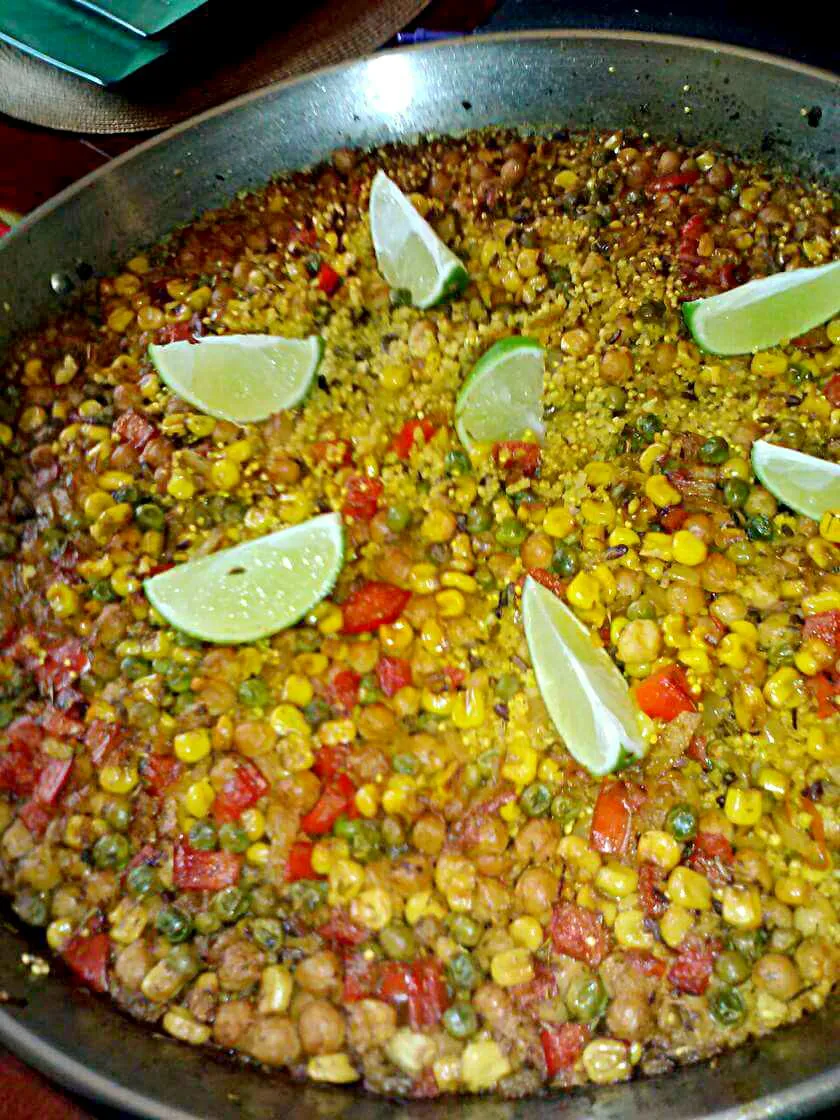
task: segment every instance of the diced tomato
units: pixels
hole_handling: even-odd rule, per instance
[[[803,636],[805,640],[817,638],[836,651],[840,652],[840,609],[835,609],[814,614],[805,620],[803,626]]]
[[[822,387],[822,391],[833,407],[840,407],[840,373],[833,375],[826,384]]]
[[[840,694],[840,674],[821,673],[807,679],[808,686],[813,691],[817,707],[817,716],[821,719],[827,719],[836,714],[837,710],[832,698]]]
[[[95,766],[101,765],[110,753],[120,745],[123,737],[123,728],[118,724],[96,719],[88,727],[85,736],[85,745],[90,748],[90,757]]]
[[[35,669],[35,676],[42,694],[53,695],[71,685],[89,666],[90,662],[88,653],[77,639],[72,639],[47,651],[44,662]]]
[[[449,1000],[441,962],[435,958],[426,958],[407,964],[391,961],[381,965],[377,990],[380,997],[398,1008],[402,1005],[406,1006],[409,1025],[414,1030],[436,1026],[448,1006]]]
[[[42,715],[40,721],[42,727],[49,736],[61,739],[80,738],[84,730],[84,724],[77,720],[70,717],[64,712],[52,706],[47,706]]]
[[[354,634],[369,632],[377,629],[382,625],[394,623],[402,613],[410,598],[410,592],[385,582],[369,581],[352,593],[343,603],[343,633]]]
[[[391,443],[391,450],[402,460],[408,459],[414,446],[418,433],[422,433],[424,442],[430,441],[437,429],[435,425],[427,418],[407,420]]]
[[[141,764],[140,770],[149,793],[154,796],[161,796],[165,791],[180,775],[182,768],[181,764],[174,756],[164,755],[148,755]]]
[[[43,730],[33,717],[24,716],[16,719],[10,724],[6,730],[10,745],[13,747],[31,752],[40,749],[44,736]]]
[[[353,816],[357,813],[354,800],[356,788],[348,776],[343,773],[323,787],[318,802],[301,820],[300,825],[303,830],[312,835],[323,835],[330,832],[341,815]]]
[[[700,238],[706,230],[706,220],[704,214],[695,214],[680,228],[679,256],[696,256],[697,245]]]
[[[347,744],[340,744],[333,746],[323,746],[317,751],[312,768],[313,772],[323,781],[333,777],[347,767],[349,748]]]
[[[695,837],[692,850],[687,862],[691,869],[707,877],[713,885],[720,886],[731,881],[732,877],[729,868],[734,860],[734,848],[722,833],[700,831]]]
[[[564,901],[553,908],[551,923],[551,933],[555,951],[568,955],[593,967],[597,967],[610,951],[612,942],[611,936],[600,914],[577,904]]]
[[[345,911],[334,910],[328,921],[319,927],[317,931],[319,935],[323,940],[345,946],[355,946],[368,940],[373,936],[372,931],[353,922]]]
[[[360,683],[361,679],[358,673],[350,669],[341,669],[333,675],[327,684],[327,698],[332,707],[336,708],[343,715],[349,714],[358,702]]]
[[[715,956],[711,944],[694,935],[688,935],[680,946],[678,955],[668,972],[668,978],[673,986],[684,993],[695,995],[701,995],[705,993],[711,977]]]
[[[625,954],[625,960],[634,970],[646,976],[659,978],[665,974],[666,968],[666,963],[645,950],[627,950]]]
[[[547,1026],[541,1031],[540,1036],[548,1078],[552,1079],[562,1072],[573,1068],[591,1036],[590,1028],[582,1024],[570,1023]]]
[[[349,957],[345,962],[345,971],[342,998],[344,1002],[355,1002],[373,995],[376,989],[378,965],[377,960],[369,960],[360,954]]]
[[[314,442],[310,448],[312,460],[318,464],[325,463],[334,468],[351,465],[352,461],[352,446],[349,441],[342,439],[328,439]]]
[[[24,823],[31,834],[36,837],[41,837],[46,830],[54,814],[52,806],[46,805],[34,797],[21,806],[18,813],[19,819]]]
[[[545,568],[529,568],[527,574],[537,582],[560,598],[564,597],[568,582],[558,575]]]
[[[700,172],[696,170],[689,170],[661,176],[649,182],[645,189],[650,194],[659,194],[685,186],[690,186],[700,178]]]
[[[249,762],[245,761],[239,763],[231,775],[226,778],[213,803],[213,817],[218,822],[228,822],[237,821],[245,810],[253,807],[268,790],[268,783],[256,766]]]
[[[169,324],[159,329],[157,333],[157,343],[163,345],[178,341],[198,342],[194,337],[195,331],[194,321],[190,320],[185,322]]]
[[[33,795],[35,799],[44,805],[52,805],[56,803],[68,781],[74,765],[74,759],[72,756],[66,760],[52,759],[40,771]]]
[[[672,534],[678,531],[689,517],[688,511],[679,506],[673,506],[662,511],[659,515],[658,520],[664,532]]]
[[[378,509],[378,501],[384,489],[382,481],[377,478],[370,478],[360,475],[353,475],[348,479],[345,500],[341,511],[346,518],[363,521],[370,521],[375,515]]]
[[[223,850],[215,851],[206,851],[194,849],[183,835],[176,841],[173,854],[173,885],[181,890],[216,891],[236,884],[240,876],[243,858],[235,853]]]
[[[632,837],[632,809],[628,793],[628,788],[624,782],[606,779],[602,783],[594,808],[590,832],[590,845],[599,853],[623,856],[628,852]]]
[[[139,453],[144,449],[146,445],[157,433],[155,425],[139,412],[130,407],[113,422],[112,429],[114,435],[121,441],[126,443]],[[189,333],[189,324],[176,324],[180,328],[185,327]],[[162,342],[174,341],[174,339],[158,339]]]
[[[330,265],[325,262],[321,264],[317,277],[317,285],[320,290],[328,296],[332,296],[337,290],[341,284],[341,277]]]
[[[541,462],[541,449],[537,443],[529,441],[503,441],[493,445],[492,456],[498,468],[505,473],[514,472],[525,477],[534,477],[538,472]]]
[[[458,666],[450,665],[443,665],[443,672],[447,680],[449,690],[457,690],[464,682],[466,678],[466,671]]]
[[[666,876],[663,870],[653,863],[645,861],[640,865],[638,873],[638,891],[642,908],[646,916],[657,919],[663,915],[668,907],[668,899],[663,889]]]
[[[746,270],[743,263],[737,264],[730,262],[721,266],[717,275],[717,284],[721,291],[728,291],[736,287],[745,282],[746,278]]]
[[[319,878],[312,866],[312,858],[313,844],[308,841],[297,841],[291,846],[287,860],[285,874],[285,880],[290,883],[303,879],[314,879]]]
[[[657,671],[637,685],[635,691],[636,699],[639,706],[648,716],[669,722],[682,712],[692,712],[696,710],[696,704],[690,694],[688,682],[684,670],[679,666],[674,664]]]
[[[102,932],[87,936],[80,934],[75,936],[62,951],[64,961],[77,977],[93,990],[100,993],[105,992],[108,986],[108,965],[110,946],[110,940],[107,933]]]
[[[384,655],[379,658],[376,667],[376,673],[379,686],[384,695],[388,698],[393,697],[399,690],[412,684],[413,679],[411,663],[406,659]]]

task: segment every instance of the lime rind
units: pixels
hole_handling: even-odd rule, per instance
[[[465,379],[456,400],[455,423],[457,433],[466,450],[473,450],[476,444],[514,439],[529,432],[541,440],[544,434],[541,405],[545,367],[544,350],[536,340],[520,336],[514,336],[496,342],[478,361]]]
[[[840,464],[814,457],[793,449],[759,440],[753,444],[751,455],[754,472],[761,483],[774,497],[799,514],[818,521],[829,511],[840,510]]]
[[[342,567],[344,554],[344,535],[340,514],[331,513],[174,567],[145,581],[144,590],[152,606],[170,625],[194,637],[218,644],[237,644],[265,638],[298,622],[306,613],[332,591]]]
[[[526,577],[521,600],[525,633],[538,686],[552,721],[571,755],[593,775],[601,776],[626,765],[626,756],[642,757],[647,749],[639,729],[638,714],[625,679],[605,651],[593,643],[590,633],[558,597],[530,577]]]
[[[381,169],[375,175],[371,189],[369,211],[371,234],[379,270],[393,290],[408,290],[415,307],[426,309],[461,291],[470,279],[462,262],[437,235],[429,224],[419,214],[406,196]]]
[[[240,424],[255,423],[265,420],[273,413],[298,406],[312,389],[325,348],[323,339],[313,335],[301,340],[269,335],[213,335],[194,342],[183,340],[149,347],[150,358],[164,383],[181,398],[207,415]]]
[[[721,294],[683,304],[685,322],[695,342],[706,352],[724,356],[749,353],[769,348],[796,337],[827,321],[840,310],[840,260],[825,265],[793,270],[754,280]]]

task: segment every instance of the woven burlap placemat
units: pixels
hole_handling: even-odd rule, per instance
[[[300,15],[266,16],[261,5],[229,5],[228,24],[211,12],[205,24],[197,23],[195,49],[183,41],[176,55],[141,72],[115,90],[105,90],[0,43],[0,111],[15,118],[51,128],[92,133],[137,132],[165,127],[251,90],[267,86],[275,81],[372,52],[425,9],[429,0],[336,0],[313,4],[300,4]],[[235,20],[251,21],[238,27]]]

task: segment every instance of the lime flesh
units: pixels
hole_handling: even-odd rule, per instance
[[[823,266],[798,269],[751,281],[722,294],[683,304],[683,316],[696,343],[705,351],[721,355],[743,354],[769,348],[802,334],[828,320],[840,310],[840,260]]]
[[[197,342],[186,340],[149,347],[150,357],[164,383],[180,397],[208,415],[241,424],[260,422],[276,412],[293,407],[302,401],[312,387],[323,352],[323,341],[315,335],[302,340],[265,335],[218,335],[204,338]]]
[[[528,576],[523,587],[522,607],[526,639],[540,692],[555,726],[575,760],[595,776],[609,773],[625,763],[627,754],[642,757],[646,748],[639,730],[637,712],[625,679],[605,651],[594,644],[589,632],[557,596]]]
[[[542,398],[545,362],[543,348],[533,339],[516,336],[497,341],[478,361],[466,379],[458,395],[455,411],[457,431],[462,442],[469,450],[477,443],[491,443],[515,439],[529,432],[539,439],[544,433],[542,418]]]
[[[817,458],[789,448],[758,440],[753,445],[751,456],[755,474],[764,486],[777,499],[796,512],[818,521],[828,512],[840,510],[840,464]]]
[[[151,604],[172,626],[204,641],[227,644],[253,642],[294,624],[333,589],[343,562],[343,530],[339,514],[326,514],[297,525],[174,567],[145,581],[144,590]]]

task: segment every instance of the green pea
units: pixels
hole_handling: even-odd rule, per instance
[[[660,418],[655,414],[644,414],[636,421],[635,430],[644,442],[648,444],[653,442],[656,436],[663,428],[663,424]]]
[[[561,821],[564,824],[572,824],[580,815],[582,807],[578,802],[564,795],[558,794],[553,798],[550,808],[550,814],[553,819]]]
[[[11,723],[15,716],[15,708],[13,704],[9,702],[2,702],[0,705],[0,730],[6,727]]]
[[[320,697],[316,697],[308,704],[303,709],[303,715],[310,727],[316,728],[331,718],[331,711],[328,703]]]
[[[143,658],[135,656],[125,656],[120,663],[120,669],[123,675],[130,680],[137,680],[149,674],[150,667],[148,662]]]
[[[452,936],[459,945],[470,948],[475,947],[478,943],[482,934],[482,927],[480,923],[466,914],[459,913],[452,916],[449,921],[449,929]]]
[[[476,763],[480,774],[486,780],[495,780],[497,776],[501,761],[499,749],[491,748],[482,752],[476,759]]]
[[[659,322],[664,316],[666,312],[666,306],[663,301],[655,299],[642,301],[637,312],[640,321],[647,323]]]
[[[295,632],[295,653],[310,652],[318,651],[321,642],[321,638],[317,630],[310,628],[301,628]]]
[[[527,528],[517,518],[511,517],[505,519],[497,528],[495,534],[495,540],[500,547],[508,549],[517,549],[524,541],[528,534]]]
[[[471,463],[467,454],[463,451],[459,449],[453,449],[446,454],[445,461],[445,468],[448,474],[457,476],[461,475],[465,475],[471,472]]]
[[[240,684],[238,690],[238,698],[240,703],[248,707],[259,708],[264,708],[271,702],[271,692],[266,682],[261,677],[253,677],[247,679]]]
[[[206,851],[211,851],[216,849],[218,843],[218,839],[216,827],[211,820],[198,820],[192,826],[189,833],[189,838],[191,846],[197,850]]]
[[[669,811],[666,818],[666,825],[668,829],[677,840],[683,842],[693,839],[697,832],[697,816],[693,809],[687,804],[678,804]]]
[[[703,443],[699,450],[699,456],[701,463],[708,465],[719,465],[726,461],[729,456],[730,450],[728,441],[722,437],[716,436],[712,436]]]
[[[0,529],[0,557],[4,558],[14,555],[18,547],[18,540],[15,533],[5,528]]]
[[[109,805],[105,813],[105,818],[108,824],[118,832],[123,832],[130,826],[132,814],[130,805],[125,802],[119,802],[115,801]]]
[[[209,911],[204,911],[195,916],[194,923],[197,932],[203,935],[211,934],[218,931],[222,926],[222,922],[216,915]]]
[[[522,682],[520,678],[517,674],[510,672],[505,672],[497,679],[494,690],[497,696],[503,701],[509,701],[520,691]]]
[[[405,832],[402,824],[397,818],[390,816],[385,818],[381,825],[382,837],[385,844],[390,847],[399,847],[405,842]]]
[[[132,484],[127,484],[118,488],[113,493],[114,500],[118,503],[123,504],[137,505],[142,499],[143,495],[139,488]]]
[[[159,880],[155,869],[146,864],[141,864],[128,871],[126,878],[126,884],[130,893],[137,897],[142,897],[155,892],[160,888]]]
[[[345,840],[351,844],[361,823],[360,819],[351,819],[341,814],[336,821],[333,828],[333,833],[336,838]]]
[[[94,583],[90,590],[90,595],[95,601],[106,603],[115,601],[118,597],[112,587],[109,579],[102,579]]]
[[[466,1002],[453,1005],[446,1010],[442,1017],[444,1028],[454,1039],[466,1039],[475,1034],[478,1028],[478,1022],[476,1013],[471,1005]]]
[[[626,391],[619,386],[608,386],[604,394],[604,403],[609,408],[612,413],[617,414],[623,413],[626,409],[628,396]]]
[[[800,449],[803,445],[805,441],[805,431],[801,424],[792,420],[783,420],[778,424],[775,434],[776,440],[783,445],[796,449]]]
[[[751,564],[755,554],[755,550],[751,542],[746,540],[740,540],[732,543],[726,551],[727,558],[737,565],[742,567]]]
[[[405,306],[411,306],[413,301],[412,292],[406,288],[391,289],[390,296],[390,301],[392,305],[396,307]]]
[[[395,755],[392,760],[392,767],[395,773],[406,775],[413,775],[417,773],[419,768],[419,764],[417,758],[412,754],[406,753]]]
[[[568,1011],[573,1018],[583,1022],[590,1022],[600,1017],[605,1009],[608,997],[603,983],[597,975],[582,974],[573,980],[566,995],[566,1003]]]
[[[476,987],[480,979],[480,973],[470,953],[462,950],[452,955],[447,965],[447,972],[452,985],[457,989],[470,990]]]
[[[190,668],[183,666],[173,665],[166,674],[166,684],[169,691],[179,696],[183,695],[190,692],[192,681],[194,674]]]
[[[633,620],[655,620],[657,616],[656,608],[653,602],[646,597],[642,597],[629,604],[626,613],[628,619]]]
[[[401,922],[393,922],[380,931],[379,940],[382,949],[387,957],[393,960],[404,961],[412,959],[416,950],[416,938],[410,927]]]
[[[815,381],[815,374],[803,364],[795,364],[790,367],[789,378],[794,385],[800,385]]]
[[[122,835],[108,833],[99,838],[94,845],[92,855],[95,866],[101,869],[124,867],[130,857],[130,846],[128,840]]]
[[[717,976],[727,985],[734,986],[743,983],[751,975],[751,967],[744,954],[734,949],[725,951],[719,954],[715,961],[714,970]]]
[[[398,503],[389,506],[386,512],[386,526],[393,532],[398,533],[403,531],[407,528],[411,521],[411,512],[408,506],[402,503]]]
[[[255,915],[261,917],[265,917],[274,914],[277,909],[278,900],[275,890],[268,884],[261,884],[254,889],[251,894],[250,905],[251,912]]]
[[[788,641],[781,641],[773,644],[767,651],[767,657],[768,661],[772,666],[789,665],[793,663],[795,658],[796,650]]]
[[[244,829],[232,822],[225,822],[219,829],[218,837],[220,846],[227,851],[237,853],[243,853],[250,845],[250,841],[248,836]]]
[[[555,549],[551,563],[551,570],[561,576],[567,578],[572,576],[578,571],[580,560],[579,550],[569,545],[561,544]]]
[[[369,862],[378,857],[381,852],[382,840],[378,823],[372,820],[360,820],[351,842],[351,855],[353,859],[363,863]]]
[[[748,539],[755,541],[767,541],[772,540],[774,533],[773,527],[769,518],[760,514],[751,518],[747,521],[745,529]]]
[[[284,935],[282,923],[276,919],[264,917],[260,917],[254,921],[251,930],[254,940],[263,948],[273,952],[282,947]]]
[[[497,585],[495,577],[487,567],[482,566],[477,568],[474,573],[474,577],[483,591],[488,592],[495,590]]]
[[[530,785],[524,789],[520,798],[520,805],[525,814],[529,817],[541,817],[547,814],[551,806],[552,796],[549,787],[543,783],[536,782]]]
[[[66,533],[62,529],[53,526],[45,530],[42,534],[40,540],[45,552],[52,554],[57,552],[64,544],[66,540]]]
[[[553,287],[558,287],[564,290],[570,289],[572,282],[572,277],[570,268],[566,265],[557,265],[548,269],[547,274],[549,282]]]
[[[731,934],[728,940],[731,948],[742,954],[748,961],[755,962],[763,955],[768,939],[768,931],[761,929],[756,930],[736,931]]]
[[[725,504],[730,508],[734,509],[743,507],[749,496],[751,487],[747,481],[739,478],[730,478],[725,481],[723,485],[723,496]]]
[[[488,531],[492,524],[492,517],[491,513],[487,508],[479,506],[473,506],[468,511],[466,517],[466,523],[468,532],[472,534],[476,534]]]
[[[188,944],[179,944],[170,949],[166,959],[170,967],[181,977],[190,978],[196,975],[200,968],[200,963],[195,950],[193,946]]]
[[[722,1027],[734,1027],[739,1025],[743,1020],[746,1014],[746,1009],[742,998],[737,990],[727,987],[722,987],[711,994],[708,1001],[710,1013],[713,1019]]]
[[[193,931],[193,923],[189,914],[175,906],[167,906],[158,911],[156,919],[156,930],[164,937],[173,944],[178,944],[189,939]]]
[[[375,703],[379,701],[383,698],[383,694],[379,688],[377,680],[374,674],[366,674],[360,679],[359,686],[358,697],[360,705],[367,705]]]
[[[136,521],[139,527],[145,530],[162,531],[165,525],[165,513],[160,507],[153,503],[143,503],[138,506],[135,512]]]
[[[210,905],[213,913],[224,923],[231,923],[236,921],[248,911],[248,900],[244,893],[236,887],[230,886],[219,891],[213,898]]]

